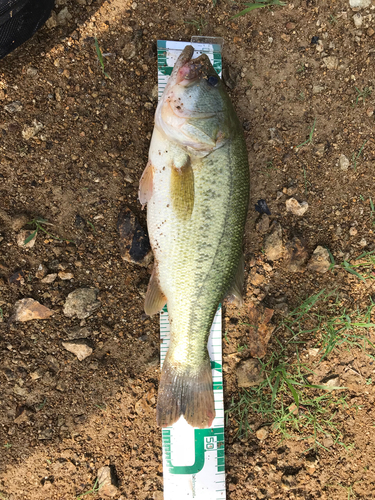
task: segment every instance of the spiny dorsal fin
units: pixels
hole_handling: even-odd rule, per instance
[[[160,288],[156,265],[154,267],[150,280],[146,294],[144,308],[145,313],[150,316],[155,314],[159,312],[164,306],[166,304],[167,300]]]

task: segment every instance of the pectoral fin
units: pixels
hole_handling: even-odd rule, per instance
[[[194,175],[189,155],[185,154],[183,158],[176,158],[172,166],[171,181],[171,197],[174,210],[179,218],[186,220],[190,219],[194,205]]]
[[[138,197],[141,204],[142,204],[142,209],[150,199],[152,195],[153,187],[153,177],[154,173],[152,164],[150,160],[149,160],[144,170],[140,180],[139,187]]]
[[[228,292],[227,296],[236,306],[241,307],[243,304],[243,298],[242,294],[244,282],[244,258],[242,254],[241,256],[237,271],[233,282],[231,287]]]
[[[159,282],[157,274],[156,266],[154,264],[154,268],[150,280],[146,294],[144,308],[145,313],[150,316],[155,314],[159,312],[163,308],[167,301],[167,300],[160,288]]]

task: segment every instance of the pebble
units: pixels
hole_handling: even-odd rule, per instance
[[[313,94],[317,94],[321,93],[324,89],[324,87],[319,85],[313,85]]]
[[[255,272],[254,274],[253,271],[250,275],[250,281],[252,285],[257,286],[263,283],[265,279],[265,277],[264,276],[260,274]]]
[[[305,200],[300,203],[294,198],[289,198],[291,199],[286,200],[286,208],[287,212],[291,212],[295,215],[301,216],[305,214],[308,209],[308,204]]]
[[[236,369],[236,374],[238,383],[238,387],[242,387],[244,388],[249,387],[256,386],[263,382],[264,378],[262,370],[262,366],[259,360],[255,358],[251,358],[240,362]]]
[[[320,348],[312,348],[308,349],[308,355],[313,357],[317,356],[320,350],[318,349]]]
[[[58,275],[61,280],[70,280],[74,278],[74,275],[70,272],[59,271]]]
[[[43,264],[39,264],[38,268],[35,274],[36,278],[41,279],[45,277],[48,271],[48,268]]]
[[[269,435],[269,431],[268,428],[264,427],[262,427],[256,431],[256,436],[260,441],[264,441],[268,436]]]
[[[18,112],[22,110],[22,103],[19,101],[15,101],[13,102],[8,104],[4,106],[4,109],[11,114]]]
[[[101,306],[101,302],[97,298],[99,291],[100,290],[88,288],[81,288],[75,290],[68,295],[63,308],[63,312],[65,316],[69,317],[73,317],[75,316],[80,319],[84,319],[90,316],[95,310]]]
[[[358,232],[358,230],[353,226],[352,226],[349,231],[350,236],[356,236]]]
[[[34,247],[36,240],[37,234],[38,233],[33,230],[22,230],[17,236],[17,244],[19,247],[26,248],[30,248]],[[32,239],[30,240],[25,244],[25,240],[33,234],[34,233],[35,233]]]
[[[325,386],[331,388],[331,390],[335,390],[332,388],[341,386],[340,385],[340,378],[337,376],[331,376],[328,380],[326,379],[322,379],[320,383]]]
[[[125,260],[132,263],[147,267],[152,258],[152,252],[147,232],[143,229],[135,215],[129,208],[125,206],[121,210],[118,217],[117,226],[119,237],[119,245],[121,257]]]
[[[38,72],[37,68],[31,66],[27,68],[26,73],[28,76],[32,77],[36,77],[38,73]]]
[[[277,128],[271,128],[269,129],[270,135],[270,140],[268,141],[269,143],[274,145],[279,144],[283,144],[283,140],[279,131]]]
[[[312,256],[307,265],[307,268],[311,270],[316,272],[323,273],[327,272],[331,265],[331,262],[328,250],[322,246],[318,246],[314,251]]]
[[[87,338],[90,336],[90,330],[86,327],[80,327],[78,326],[73,328],[69,331],[67,333],[70,340],[75,339],[73,340]]]
[[[145,109],[150,110],[152,110],[154,106],[151,102],[148,102],[144,103],[144,105]]]
[[[54,282],[57,277],[57,274],[55,273],[51,273],[53,274],[49,274],[42,279],[41,282],[44,283],[49,284]]]
[[[360,28],[362,25],[363,20],[362,16],[358,11],[353,17],[354,24],[356,28]]]
[[[346,171],[347,171],[350,165],[350,161],[349,160],[345,155],[341,154],[339,158],[339,165],[341,170]]]
[[[261,233],[265,233],[268,231],[270,224],[270,219],[268,215],[266,214],[262,214],[256,226],[257,231]]]
[[[339,61],[337,57],[335,56],[328,56],[323,59],[323,62],[328,70],[334,70],[338,68],[338,63]]]
[[[222,74],[222,78],[225,84],[228,88],[232,90],[235,88],[238,78],[238,76],[231,67],[225,64],[223,66]]]
[[[73,342],[62,342],[63,347],[70,352],[76,355],[80,362],[81,361],[82,361],[92,354],[93,350],[86,342],[82,341],[77,341]]]
[[[25,126],[23,130],[22,131],[22,137],[26,140],[28,140],[37,135],[43,128],[43,124],[34,120],[31,126]]]
[[[18,321],[23,322],[36,319],[46,319],[53,315],[55,311],[53,311],[39,303],[39,302],[31,298],[27,298],[19,300],[15,304],[15,310],[14,314],[11,319],[13,321]]]
[[[274,223],[272,226],[273,228],[270,234],[265,237],[263,246],[264,248],[265,254],[268,260],[274,261],[279,259],[282,257],[284,249],[282,239],[282,229],[280,223]]]
[[[349,0],[349,4],[352,9],[356,8],[360,8],[361,9],[369,7],[371,4],[371,0]]]
[[[100,490],[100,495],[111,497],[115,497],[118,493],[118,489],[116,485],[117,481],[112,468],[108,466],[104,466],[99,468],[97,476],[98,483],[98,487]]]
[[[62,25],[68,24],[68,23],[72,18],[72,16],[68,10],[67,6],[66,8],[65,6],[57,15],[57,19],[56,17],[57,23],[57,24]]]
[[[367,246],[367,242],[366,239],[362,238],[359,243],[360,246],[365,247]]]
[[[308,253],[302,241],[298,237],[294,237],[293,239],[286,244],[286,252],[285,265],[287,270],[291,272],[303,272],[305,267],[306,262],[308,257]]]
[[[323,439],[323,444],[326,448],[330,448],[331,447],[334,445],[334,442],[332,438],[331,437],[327,437]]]

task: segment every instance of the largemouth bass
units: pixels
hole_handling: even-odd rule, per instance
[[[155,114],[155,125],[150,145],[149,160],[140,182],[139,199],[144,206],[147,202],[147,224],[155,262],[145,300],[145,312],[150,315],[157,313],[167,302],[171,328],[171,343],[162,368],[157,407],[157,423],[163,427],[172,425],[182,414],[192,427],[210,427],[215,415],[211,368],[207,347],[208,336],[219,303],[228,292],[232,292],[240,301],[243,282],[242,242],[249,198],[249,168],[243,131],[223,84],[206,55],[192,59],[194,48],[187,45],[178,58]]]

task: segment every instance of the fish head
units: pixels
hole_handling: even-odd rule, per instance
[[[228,138],[230,130],[230,118],[232,107],[221,80],[212,65],[207,55],[203,54],[192,60],[194,49],[190,46],[186,46],[177,61],[156,111],[155,122],[157,127],[172,141],[202,156],[206,155],[223,144]]]

